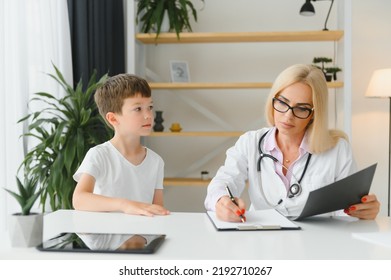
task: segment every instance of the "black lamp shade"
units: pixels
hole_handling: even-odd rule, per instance
[[[306,1],[301,8],[300,13],[300,15],[307,16],[313,16],[315,14],[315,10],[313,5],[312,5],[310,0],[306,0]]]

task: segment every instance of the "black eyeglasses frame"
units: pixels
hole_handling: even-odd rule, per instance
[[[291,110],[293,115],[298,118],[301,119],[307,119],[310,117],[314,110],[314,108],[306,108],[299,106],[293,106],[293,107],[288,104],[282,100],[277,98],[278,97],[274,97],[272,100],[272,104],[274,109],[275,110],[281,113],[285,113]],[[308,111],[308,116],[304,118],[302,117],[297,116],[294,111],[295,108],[299,108],[301,110],[305,109],[304,110]],[[276,109],[275,104],[276,100],[277,101],[281,103],[282,103],[287,106],[287,109],[284,111],[283,111]]]

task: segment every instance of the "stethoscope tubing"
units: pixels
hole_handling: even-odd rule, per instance
[[[309,164],[312,155],[313,154],[309,153],[307,159],[304,169],[299,180],[295,183],[291,185],[287,194],[288,198],[292,198],[296,196],[300,195],[302,189],[301,184],[301,182],[305,174]],[[283,164],[278,161],[278,159],[273,156],[269,154],[265,154],[262,150],[262,142],[265,137],[269,131],[268,131],[262,135],[258,142],[259,160],[258,158],[257,165],[257,171],[261,173],[261,162],[263,158],[269,158],[275,162],[279,164],[288,171],[289,171]],[[282,198],[278,203],[279,205],[282,201]],[[263,194],[264,194],[263,190],[263,186],[261,186]]]

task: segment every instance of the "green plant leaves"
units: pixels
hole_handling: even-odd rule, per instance
[[[170,25],[170,31],[175,31],[179,40],[179,33],[186,30],[191,32],[192,30],[189,14],[191,14],[195,21],[197,21],[197,12],[193,4],[190,0],[138,0],[137,9],[137,16],[136,23],[142,22],[141,31],[147,33],[154,31],[156,32],[156,39],[160,33],[165,11],[167,11]]]
[[[56,98],[51,93],[39,92],[29,101],[46,104],[44,110],[33,112],[23,118],[18,122],[29,122],[28,132],[21,136],[26,137],[32,137],[39,141],[26,155],[21,165],[31,178],[37,178],[42,190],[41,197],[41,203],[44,209],[48,198],[52,210],[65,209],[72,209],[72,196],[76,183],[72,177],[88,150],[94,146],[110,139],[112,133],[100,116],[93,100],[93,95],[96,89],[108,79],[107,73],[96,82],[96,70],[91,76],[86,90],[83,92],[83,81],[79,81],[75,89],[66,82],[62,74],[54,64],[55,74],[47,74],[52,78],[57,81],[65,91],[65,95],[61,98]]]
[[[21,208],[21,211],[22,215],[29,215],[32,207],[40,195],[42,191],[42,189],[37,189],[38,185],[38,181],[37,178],[30,178],[26,176],[25,175],[24,183],[22,183],[18,177],[16,177],[18,192],[18,193],[12,191],[8,189],[5,189],[8,193],[16,199]]]

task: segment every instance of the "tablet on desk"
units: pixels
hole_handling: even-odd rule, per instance
[[[79,252],[102,253],[120,253],[143,254],[151,254],[155,252],[165,240],[165,234],[159,234],[154,235],[148,234],[142,234],[138,235],[133,234],[91,233],[63,233],[40,244],[37,249],[41,251],[62,252]]]

